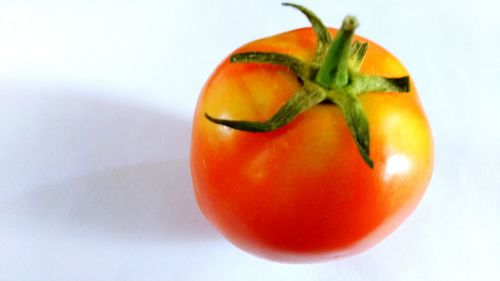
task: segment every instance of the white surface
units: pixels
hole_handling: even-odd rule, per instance
[[[253,280],[500,280],[500,97],[498,84],[500,72],[500,10],[497,1],[301,1],[331,26],[337,26],[345,14],[353,13],[361,20],[360,34],[380,43],[400,58],[411,71],[433,127],[436,149],[435,173],[427,194],[418,209],[397,231],[376,247],[358,256],[329,263],[306,265],[277,264],[256,258],[233,247],[205,222],[197,208],[192,194],[188,164],[190,124],[198,92],[210,73],[228,52],[250,40],[307,25],[305,17],[290,8],[281,7],[278,1],[218,1],[53,1],[4,1],[0,6],[0,281],[65,280]]]

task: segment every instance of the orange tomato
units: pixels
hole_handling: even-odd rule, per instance
[[[290,123],[271,132],[255,133],[237,130],[211,122],[203,115],[207,112],[219,118],[238,120],[267,120],[301,87],[300,81],[288,68],[280,65],[251,63],[231,63],[226,58],[212,74],[200,94],[194,117],[191,150],[191,169],[196,199],[203,214],[229,240],[238,247],[261,257],[286,262],[305,262],[325,260],[358,253],[371,247],[386,237],[415,209],[426,189],[432,173],[433,161],[433,147],[430,128],[412,80],[409,93],[367,93],[358,96],[370,124],[370,152],[375,166],[371,168],[363,161],[340,110],[335,104],[321,103],[305,111]],[[313,57],[317,43],[315,32],[310,28],[303,28],[251,42],[238,49],[234,53],[257,51],[287,54],[309,62]],[[355,35],[354,40],[368,43],[368,51],[359,73],[392,77],[408,75],[407,70],[397,59],[381,47],[366,39]],[[337,29],[328,29],[333,37]]]

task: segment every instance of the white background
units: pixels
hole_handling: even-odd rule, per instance
[[[259,259],[237,249],[221,237],[201,216],[193,198],[188,162],[191,118],[199,91],[213,69],[230,51],[251,40],[308,25],[306,19],[298,12],[280,5],[278,1],[82,1],[30,1],[0,0],[0,281],[201,280],[420,280],[500,280],[500,10],[498,1],[301,1],[331,26],[337,26],[347,13],[355,14],[361,23],[358,33],[383,45],[403,61],[413,76],[433,128],[436,157],[435,172],[427,193],[415,213],[395,232],[375,248],[357,256],[327,263],[304,265],[279,264]]]

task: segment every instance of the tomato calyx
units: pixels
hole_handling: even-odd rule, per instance
[[[302,12],[308,19],[317,36],[317,46],[315,54],[311,62],[305,62],[292,56],[284,54],[267,52],[255,52],[237,53],[230,57],[230,63],[259,63],[276,64],[284,66],[291,70],[301,81],[302,87],[293,94],[269,120],[262,122],[239,120],[218,119],[205,112],[205,117],[212,122],[238,130],[253,132],[266,132],[273,131],[289,123],[304,111],[322,102],[329,101],[339,107],[350,130],[361,156],[369,167],[373,168],[374,164],[370,156],[370,144],[369,123],[365,112],[358,98],[359,95],[370,92],[409,92],[409,76],[391,78],[379,76],[365,75],[359,72],[368,48],[368,43],[353,42],[354,32],[359,25],[357,19],[352,16],[345,17],[342,26],[333,39],[325,26],[315,14],[303,6],[284,2],[283,5],[295,8]]]

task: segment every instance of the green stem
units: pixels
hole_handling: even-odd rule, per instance
[[[345,87],[349,81],[349,57],[352,39],[353,38],[355,29],[359,26],[359,24],[356,18],[352,16],[347,16],[344,20],[341,28],[337,33],[325,56],[324,60],[320,66],[318,73],[316,77],[316,82],[322,86],[329,89]]]

